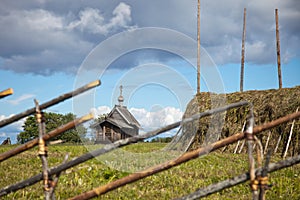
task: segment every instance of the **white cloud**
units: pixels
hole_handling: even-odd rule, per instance
[[[109,28],[118,27],[122,27],[127,28],[128,26],[127,24],[131,22],[131,7],[128,5],[122,2],[114,9],[114,11],[113,12],[114,16],[110,21],[109,25],[108,23]]]
[[[142,108],[130,108],[129,110],[138,121],[141,125],[143,131],[150,131],[176,122],[181,120],[183,115],[183,113],[180,109],[172,107],[164,107],[166,108],[161,108],[154,111],[147,111],[146,109]],[[91,111],[94,115],[96,117],[103,114],[109,113],[112,109],[107,106],[101,106],[97,108],[92,108]]]
[[[68,28],[73,29],[78,29],[82,32],[87,32],[95,34],[99,34],[106,35],[112,31],[117,30],[121,28],[130,28],[131,16],[131,10],[130,6],[122,2],[113,10],[113,17],[106,23],[104,17],[99,9],[91,8],[86,8],[79,13],[79,20],[71,22],[68,27]]]
[[[17,142],[17,136],[23,129],[22,125],[23,126],[24,125],[26,118],[24,118],[20,120],[14,123],[13,123],[1,128],[0,131],[1,131],[0,136],[1,137],[5,137],[4,139],[9,136],[13,144]],[[0,116],[0,121],[10,117],[14,115],[13,114],[9,116],[1,115]]]
[[[8,132],[15,131],[21,131],[23,130],[22,126],[23,126],[26,119],[27,118],[24,118],[20,120],[4,127],[0,129],[3,130],[8,130]],[[14,114],[12,114],[8,116],[2,115],[0,115],[0,121],[8,118],[14,116]]]
[[[7,137],[6,133],[0,133],[0,138],[3,137],[3,138]]]
[[[161,110],[153,111],[147,111],[146,109],[142,108],[131,108],[130,111],[136,118],[139,122],[144,130],[144,131],[148,131],[156,129],[170,124],[181,120],[183,113],[183,112],[176,108],[172,107],[166,107],[164,108],[159,109]]]
[[[104,114],[108,114],[111,110],[111,108],[107,106],[101,106],[97,108],[93,108],[92,107],[91,112],[94,116],[94,118],[96,118]]]
[[[18,105],[22,102],[28,99],[31,99],[36,96],[32,94],[23,94],[23,95],[14,100],[7,100],[7,102],[13,105]]]
[[[105,34],[107,33],[107,31],[105,27],[103,25],[104,21],[104,17],[102,16],[101,15],[99,9],[87,8],[81,11],[80,10],[79,16],[80,20],[75,21],[71,22],[68,28],[73,29],[77,28],[78,29],[83,32],[86,31],[96,34],[96,33]]]

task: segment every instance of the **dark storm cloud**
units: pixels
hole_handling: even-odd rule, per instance
[[[160,27],[173,29],[196,39],[196,4],[197,0],[154,0],[150,1],[144,0],[109,0],[90,0],[82,1],[70,0],[52,1],[40,0],[16,1],[2,0],[0,8],[0,24],[1,28],[0,37],[0,64],[0,68],[21,73],[30,73],[48,75],[57,72],[75,73],[83,60],[94,47],[102,41],[119,32],[144,27]],[[217,64],[240,63],[243,8],[247,7],[246,62],[258,64],[268,64],[276,62],[275,24],[274,9],[279,7],[281,32],[282,54],[283,62],[288,62],[291,58],[299,57],[300,6],[298,0],[281,1],[277,0],[254,0],[250,1],[228,0],[211,0],[209,1],[201,1],[201,43]],[[131,54],[121,59],[123,63],[115,66],[126,68],[133,66],[145,60],[156,60],[161,63],[175,58],[171,54],[155,52],[148,52],[145,56]]]

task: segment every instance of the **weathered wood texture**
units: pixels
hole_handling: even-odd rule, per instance
[[[278,73],[279,89],[283,88],[282,87],[282,78],[281,65],[281,61],[280,44],[280,40],[279,27],[278,10],[279,9],[275,9],[275,13],[276,29],[276,38],[277,54],[277,59],[278,69]]]
[[[79,195],[70,199],[74,200],[89,199],[101,195],[125,185],[131,183],[149,176],[163,171],[171,168],[193,159],[195,159],[210,152],[214,151],[225,146],[236,142],[241,139],[245,138],[245,133],[238,133],[222,140],[216,142],[212,144],[184,154],[178,158],[142,171],[131,174],[125,177],[112,182],[94,189],[85,193]],[[300,112],[297,112],[278,119],[263,125],[258,126],[254,127],[253,132],[254,135],[266,130],[273,128],[279,125],[300,117]]]
[[[227,106],[211,110],[201,113],[192,116],[183,120],[184,121],[179,121],[159,129],[143,134],[122,140],[117,141],[114,143],[106,145],[102,148],[93,151],[85,154],[70,161],[61,165],[54,167],[49,170],[49,176],[56,174],[89,160],[109,152],[120,147],[128,145],[160,134],[178,127],[182,124],[190,122],[198,119],[201,117],[209,116],[216,113],[225,111],[225,110],[244,105],[248,105],[248,102],[241,102],[233,104]],[[28,179],[6,187],[0,190],[0,197],[7,194],[18,190],[34,184],[42,180],[42,175],[41,173]]]
[[[59,128],[56,129],[43,136],[43,139],[46,141],[59,135],[64,132],[68,130],[76,127],[76,126],[88,121],[92,119],[93,117],[93,115],[91,114],[87,114],[89,115],[84,116],[59,127]],[[0,154],[0,162],[1,162],[7,159],[25,151],[30,149],[39,144],[39,139],[37,138],[15,148]]]
[[[244,8],[243,26],[242,43],[241,61],[241,66],[240,83],[240,92],[243,92],[244,80],[244,71],[245,55],[245,46],[246,30],[246,8]]]
[[[180,198],[176,198],[176,200],[190,200],[197,199],[208,196],[215,193],[225,189],[228,188],[232,187],[250,180],[250,176],[249,171],[245,173],[240,175],[211,185],[200,189],[191,194],[188,195]],[[287,168],[300,163],[300,155],[294,157],[274,163],[269,164],[267,171],[269,173],[271,173],[282,169]],[[261,173],[263,169],[259,168],[255,170],[257,175],[261,174]]]
[[[35,101],[36,115],[36,120],[38,125],[39,135],[38,140],[39,148],[39,152],[38,154],[41,160],[42,164],[43,184],[44,190],[45,200],[50,200],[50,187],[51,189],[49,182],[48,170],[47,151],[47,145],[43,137],[44,136],[46,131],[45,128],[45,120],[43,114],[40,109],[38,101],[35,98],[34,103]]]
[[[198,0],[197,9],[197,95],[201,94],[200,93],[200,64],[201,47],[200,42],[200,0]]]
[[[8,89],[7,89],[3,91],[0,92],[0,99],[10,95],[13,94],[13,90],[14,89],[10,88]]]
[[[101,84],[100,80],[97,80],[90,83],[71,92],[67,93],[64,94],[47,102],[40,105],[40,109],[42,110],[57,104],[67,99],[69,99],[86,91],[93,88],[98,86]],[[32,108],[27,110],[21,113],[14,115],[11,117],[0,121],[0,128],[14,122],[19,120],[25,117],[35,113],[35,107]]]

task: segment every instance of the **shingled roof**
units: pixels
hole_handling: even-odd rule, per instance
[[[108,113],[107,119],[108,119],[114,122],[118,123],[123,122],[123,123],[119,125],[123,126],[122,125],[125,121],[125,124],[138,127],[139,128],[141,127],[139,123],[136,119],[129,111],[126,106],[116,105],[115,106],[109,114]],[[120,128],[122,128],[121,126]]]
[[[93,128],[102,127],[107,125],[107,123],[112,125],[121,129],[128,134],[129,133],[133,131],[136,134],[138,134],[138,129],[142,128],[141,127],[141,126],[134,116],[129,111],[126,106],[123,106],[123,103],[124,99],[122,95],[122,86],[120,86],[120,95],[118,99],[119,103],[119,105],[115,105],[114,107],[107,116],[102,120],[90,126]]]

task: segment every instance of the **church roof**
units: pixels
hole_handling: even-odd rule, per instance
[[[121,120],[113,119],[107,119],[101,123],[106,122],[108,122],[120,128],[125,129],[133,129],[133,127],[128,125],[128,124]]]
[[[118,99],[119,103],[119,105],[115,105],[114,107],[104,120],[91,125],[92,128],[96,128],[99,125],[103,124],[107,122],[112,124],[120,128],[131,129],[141,128],[141,126],[134,116],[130,113],[126,106],[123,106],[123,103],[124,99],[122,95],[122,91],[123,87],[121,84],[120,89],[120,95]]]
[[[126,106],[115,105],[115,106],[112,110],[107,117],[107,119],[113,119],[114,121],[118,121],[118,122],[122,121],[129,125],[133,125],[140,128],[141,127],[139,123],[135,118],[129,111]]]

